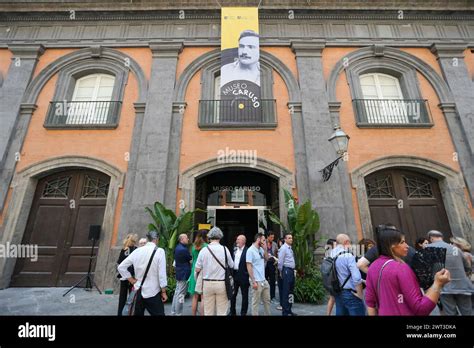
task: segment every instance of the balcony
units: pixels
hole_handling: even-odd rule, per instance
[[[354,99],[353,104],[356,115],[356,124],[360,127],[383,127],[392,128],[415,127],[432,127],[433,124],[431,120],[429,107],[427,100],[419,99]]]
[[[277,124],[276,115],[276,101],[273,99],[261,99],[259,107],[255,108],[251,100],[200,100],[199,109],[199,119],[198,124],[201,129],[223,128],[276,128]]]
[[[115,128],[118,126],[118,122],[121,106],[121,101],[89,101],[85,102],[81,101],[51,101],[46,120],[44,124],[44,128],[77,129],[86,129],[95,128],[104,129]]]

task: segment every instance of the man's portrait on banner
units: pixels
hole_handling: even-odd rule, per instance
[[[221,87],[232,81],[244,80],[249,81],[259,86],[260,86],[259,41],[259,34],[252,30],[245,30],[240,33],[238,44],[238,52],[237,57],[234,62],[225,65],[221,67]]]

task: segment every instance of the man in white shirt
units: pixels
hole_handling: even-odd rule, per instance
[[[167,301],[166,289],[167,285],[166,264],[166,259],[164,250],[157,247],[159,237],[157,231],[150,231],[147,235],[148,243],[144,246],[137,249],[132,253],[118,266],[118,270],[122,277],[129,280],[134,286],[137,289],[141,288],[135,311],[135,316],[143,316],[145,308],[152,315],[165,315],[163,303]],[[146,277],[144,283],[142,281],[153,251],[157,248]],[[128,269],[132,264],[134,266],[135,274],[133,278]]]
[[[243,235],[238,235],[236,242],[236,246],[234,250],[234,257],[233,255],[234,263],[233,273],[234,283],[234,290],[233,295],[231,300],[231,304],[230,315],[236,315],[236,300],[240,287],[242,296],[241,313],[242,316],[246,316],[248,309],[248,296],[250,283],[249,282],[249,276],[246,264],[246,255],[247,251],[246,242],[246,237]]]
[[[195,267],[196,277],[199,272],[203,272],[202,276],[203,280],[203,297],[204,315],[218,315],[222,316],[227,315],[228,307],[228,300],[225,283],[225,267],[234,268],[234,262],[227,247],[220,244],[220,241],[223,237],[223,233],[218,227],[214,227],[208,232],[207,238],[211,241],[209,245],[201,250],[197,259]],[[227,266],[226,264],[227,257]]]

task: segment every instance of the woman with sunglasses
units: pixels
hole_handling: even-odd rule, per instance
[[[397,316],[406,315],[411,316],[415,315],[422,316],[426,316],[430,314],[435,307],[440,295],[443,286],[450,281],[450,274],[448,270],[443,269],[435,274],[435,278],[433,284],[423,296],[418,281],[412,269],[401,259],[406,256],[408,252],[408,247],[403,233],[394,229],[384,229],[377,234],[377,245],[379,256],[371,265],[368,270],[366,284],[366,301],[369,315],[392,315]]]

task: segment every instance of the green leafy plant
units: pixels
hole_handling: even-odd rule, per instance
[[[295,280],[294,296],[296,302],[304,303],[321,304],[325,302],[326,298],[326,291],[322,284],[322,280],[320,271],[315,267],[313,266],[306,270],[305,276],[298,275]]]
[[[180,210],[180,215],[176,216],[172,210],[168,209],[160,202],[154,202],[153,210],[148,207],[144,208],[150,215],[154,222],[148,225],[148,231],[157,231],[160,237],[158,246],[165,250],[167,261],[168,274],[172,273],[173,253],[178,241],[178,236],[183,233],[185,233],[189,236],[194,226],[194,213],[198,210],[186,212],[184,208]]]
[[[299,274],[303,276],[307,269],[313,266],[313,248],[315,244],[315,234],[319,231],[320,225],[319,214],[313,209],[309,200],[300,205],[290,192],[284,189],[285,203],[288,209],[287,219],[287,223],[282,222],[277,215],[270,211],[269,216],[271,221],[281,226],[284,232],[292,233],[293,237],[293,249],[295,254],[296,268]]]
[[[172,301],[176,287],[176,279],[174,275],[169,275],[167,279],[167,286],[166,290],[169,303],[170,302]]]

